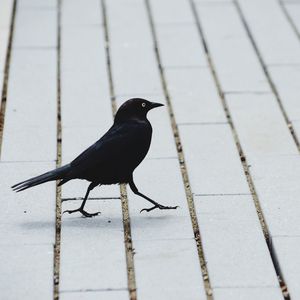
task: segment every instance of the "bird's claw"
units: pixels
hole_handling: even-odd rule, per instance
[[[154,205],[153,207],[149,208],[145,208],[140,211],[141,214],[144,211],[149,212],[155,209],[157,209],[157,208],[162,210],[167,209],[176,209],[180,206],[166,206],[159,204]]]
[[[79,209],[71,210],[66,210],[62,213],[67,213],[71,214],[77,212],[81,212],[81,214],[85,217],[90,218],[98,215],[102,212],[90,213],[89,213],[84,210],[80,208]]]

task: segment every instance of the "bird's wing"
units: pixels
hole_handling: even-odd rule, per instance
[[[104,136],[100,138],[97,142],[92,145],[71,162],[72,172],[75,176],[82,174],[90,170],[105,164],[109,162],[114,162],[116,163],[122,159],[122,153],[126,152],[126,149],[133,146],[135,142],[137,135],[142,134],[146,127],[139,125],[135,125],[131,123],[124,123],[126,124],[113,125]]]

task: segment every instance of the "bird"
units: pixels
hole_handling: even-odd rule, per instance
[[[91,213],[87,212],[84,208],[91,190],[98,186],[116,184],[128,184],[133,193],[147,200],[153,205],[149,208],[144,208],[140,212],[144,211],[149,212],[155,209],[165,210],[168,209],[175,209],[179,206],[165,206],[153,200],[140,192],[134,182],[133,177],[133,173],[136,168],[144,159],[150,147],[152,135],[152,128],[151,124],[147,118],[147,113],[152,109],[163,106],[163,104],[149,101],[141,98],[132,98],[123,103],[117,111],[114,120],[113,124],[107,132],[97,141],[84,151],[68,164],[16,184],[11,187],[16,193],[38,185],[51,181],[58,181],[58,187],[74,179],[82,179],[90,182],[80,207],[76,209],[63,211],[71,214],[79,211],[85,217],[92,217],[97,215],[101,212]]]

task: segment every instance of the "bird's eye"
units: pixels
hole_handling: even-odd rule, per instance
[[[146,102],[142,103],[142,107],[146,107],[146,103],[144,103]]]

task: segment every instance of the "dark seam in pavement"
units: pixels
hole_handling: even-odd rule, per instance
[[[257,45],[254,38],[250,28],[239,4],[236,0],[234,0],[233,3],[235,6],[241,21],[250,40],[254,50],[256,54],[266,77],[273,93],[278,104],[287,126],[297,147],[299,152],[300,152],[300,144],[297,136],[294,129],[291,121],[289,118],[287,113],[281,100],[281,98],[275,85],[268,70],[268,68],[264,61]]]
[[[61,0],[57,0],[57,63],[57,158],[56,167],[61,167],[62,143],[61,110]],[[54,294],[54,300],[59,300],[60,269],[60,257],[61,235],[62,209],[61,192],[61,188],[56,182],[56,200],[55,233],[54,256],[53,268]]]
[[[260,223],[262,231],[264,235],[266,243],[267,244],[274,268],[278,277],[278,281],[280,286],[282,285],[282,280],[279,272],[277,266],[272,250],[269,231],[265,220],[257,194],[253,180],[251,175],[248,163],[240,142],[234,123],[232,119],[231,114],[220,83],[209,49],[205,36],[196,8],[195,4],[193,0],[189,0],[195,18],[197,23],[198,30],[211,70],[219,95],[222,105],[230,126],[235,143],[237,148],[247,181],[255,206]],[[284,299],[289,299],[288,297]]]
[[[6,54],[4,71],[3,82],[1,99],[0,118],[0,158],[1,156],[2,151],[3,135],[4,129],[5,115],[7,98],[8,84],[10,68],[11,55],[14,32],[15,21],[17,4],[17,0],[14,0],[12,10],[10,28],[7,50]]]
[[[162,84],[167,104],[168,111],[172,128],[174,138],[176,146],[181,173],[186,195],[187,202],[189,210],[195,239],[197,248],[199,261],[202,274],[202,277],[206,294],[208,300],[212,300],[213,298],[212,290],[210,282],[203,248],[202,243],[200,231],[194,203],[192,191],[191,191],[189,179],[183,151],[180,137],[170,97],[168,90],[163,68],[160,56],[155,28],[153,20],[152,12],[149,0],[145,0],[146,7],[152,34],[154,44],[154,48],[160,74]]]
[[[135,273],[134,262],[134,251],[131,232],[130,216],[129,213],[128,200],[126,187],[125,183],[120,185],[121,200],[123,220],[125,250],[126,254],[127,271],[128,287],[130,300],[137,300],[136,285]],[[105,0],[101,0],[101,4],[102,12],[104,27],[105,41],[105,45],[107,64],[107,68],[110,90],[111,102],[113,114],[115,114],[117,110],[116,97],[114,91],[112,72],[111,66],[110,45],[108,23],[106,11],[106,5]]]

